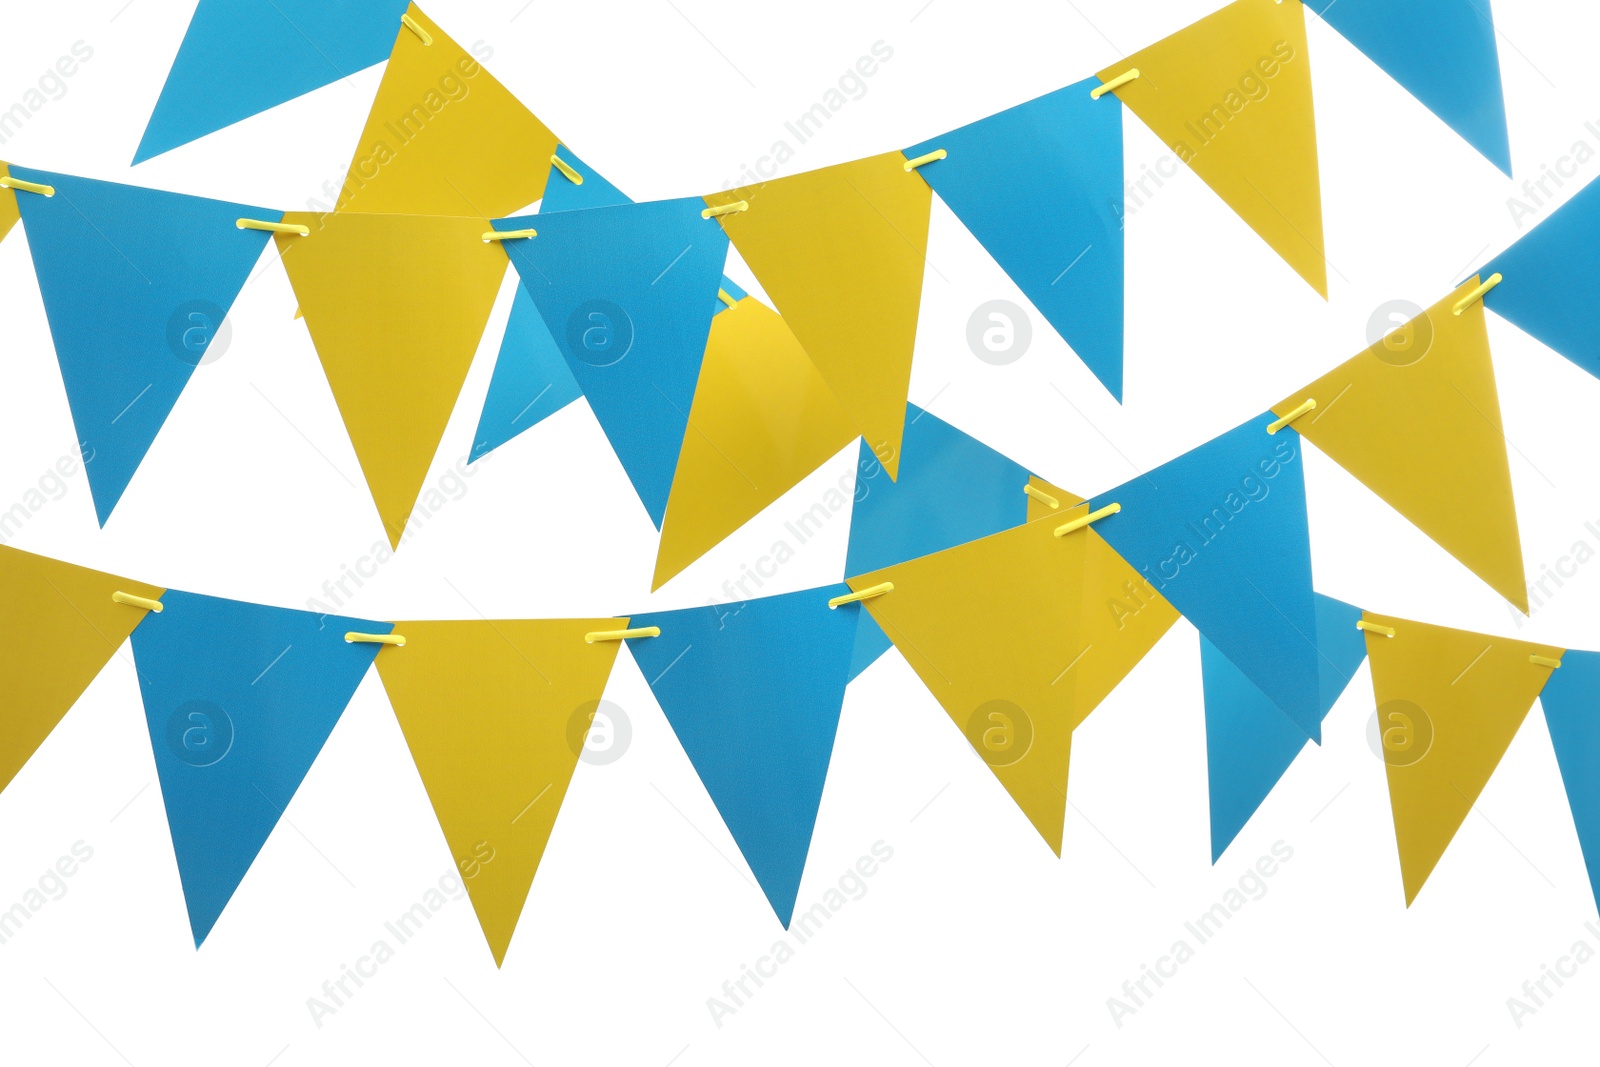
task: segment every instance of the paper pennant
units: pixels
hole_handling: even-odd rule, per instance
[[[1475,278],[1388,336],[1274,407],[1274,414],[1284,417],[1310,397],[1318,407],[1296,419],[1292,426],[1525,614],[1528,601],[1504,435],[1481,302],[1473,302],[1456,316],[1451,309],[1477,283]]]
[[[1081,592],[1088,537],[1054,537],[1055,519],[1045,519],[850,579],[850,588],[860,590],[891,581],[894,591],[865,601],[868,610],[1047,843],[1059,856],[1064,824],[1071,735],[1080,718],[1072,666],[1083,650]]]
[[[555,135],[465,50],[413,4],[406,12],[431,39],[429,44],[409,29],[401,28],[348,172],[338,205],[340,211],[398,212],[494,218],[520,211],[542,197],[557,141]]]
[[[330,3],[326,0],[200,0],[134,157],[136,164],[381,62],[389,53],[407,6],[405,0]]]
[[[1531,656],[1561,659],[1561,649],[1366,613],[1365,621],[1395,630],[1393,638],[1369,629],[1366,637],[1406,902],[1409,907],[1471,809],[1551,673],[1552,668],[1529,661]]]
[[[1600,900],[1600,653],[1568,651],[1561,658],[1561,668],[1554,671],[1539,697],[1548,726],[1593,893]]]
[[[712,207],[744,201],[749,209],[722,215],[719,220],[736,247],[890,475],[897,477],[911,364],[921,298],[931,202],[929,185],[904,169],[905,155],[893,152],[705,197]]]
[[[1118,401],[1122,400],[1124,274],[1122,117],[1119,109],[1088,95],[1100,79],[1090,78],[904,150],[912,159],[943,148],[948,157],[922,165],[918,171]]]
[[[11,189],[0,188],[0,241],[3,241],[20,217],[15,193]],[[9,176],[10,171],[6,163],[0,160],[0,177]]]
[[[1212,863],[1218,860],[1309,741],[1307,735],[1202,635],[1201,644],[1210,809]],[[1356,626],[1362,610],[1316,593],[1319,693],[1319,716],[1326,717],[1366,655],[1364,638]]]
[[[282,815],[373,660],[377,645],[345,642],[347,631],[389,634],[391,625],[170,591],[162,597],[164,611],[150,614],[131,638],[152,748],[196,947],[203,942]]]
[[[995,450],[915,405],[907,404],[899,480],[885,478],[885,465],[865,441],[861,441],[846,562],[846,575],[862,574],[968,542],[1023,523],[1028,516],[1028,499],[1023,489],[1030,479],[1026,469]],[[889,638],[870,616],[862,618],[849,676],[854,679],[892,646]]]
[[[1141,76],[1116,89],[1116,95],[1143,121],[1306,281],[1326,300],[1327,288],[1311,76],[1302,4],[1275,0],[1239,0],[1097,74],[1105,82],[1136,68]]]
[[[1270,437],[1266,432],[1270,414],[1250,421],[1116,488],[1091,498],[1094,510],[1118,502],[1122,510],[1095,523],[1093,528],[1314,740],[1320,738],[1315,617],[1303,464],[1299,440],[1292,427]]]
[[[501,965],[568,787],[616,655],[617,641],[585,643],[585,633],[627,626],[627,619],[402,622],[394,625],[406,645],[383,649],[377,660],[378,670],[497,965]]]
[[[1592,298],[1592,280],[1600,275],[1600,182],[1591,182],[1542,222],[1483,267],[1481,277],[1502,274],[1502,281],[1485,295],[1483,304],[1595,377],[1600,377],[1600,312]]]
[[[1511,163],[1494,25],[1489,0],[1308,0],[1307,5],[1510,178]]]
[[[846,672],[860,608],[857,603],[829,609],[828,599],[849,591],[841,585],[746,601],[732,612],[725,604],[634,616],[631,627],[659,626],[660,637],[630,639],[631,651],[675,733],[780,921],[789,926],[831,757],[846,684]]]
[[[54,187],[55,195],[18,193],[19,205],[99,521],[105,524],[195,369],[225,327],[224,318],[265,246],[267,234],[235,227],[240,216],[276,222],[282,213],[239,204],[14,167],[14,177]]]
[[[747,296],[728,312],[714,317],[663,522],[652,588],[658,588],[777,499],[850,443],[856,433],[841,407],[779,315],[755,299]],[[825,503],[820,510],[832,516]]]
[[[289,213],[284,221],[309,226],[311,236],[277,235],[278,248],[391,545],[398,546],[471,363],[505,270],[506,258],[495,244],[483,241],[483,220],[434,216]]]
[[[5,692],[5,713],[0,728],[0,791],[5,788],[145,616],[145,609],[114,602],[111,594],[120,591],[148,599],[162,598],[162,589],[0,545],[0,634],[0,691]]]
[[[660,528],[684,435],[712,319],[712,307],[727,252],[727,240],[718,227],[702,217],[700,200],[690,198],[495,220],[496,230],[538,229],[538,237],[504,241],[509,256],[626,471],[653,523]]]

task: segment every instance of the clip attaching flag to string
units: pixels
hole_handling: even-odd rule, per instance
[[[1356,627],[1359,630],[1373,632],[1381,634],[1386,637],[1391,638],[1395,637],[1396,633],[1395,628],[1374,623],[1363,620],[1357,620]]]
[[[246,218],[238,218],[236,222],[236,228],[243,230],[252,230],[283,234],[292,234],[300,236],[310,236],[310,230],[308,226],[301,224],[289,224],[278,222],[269,222]]]
[[[347,632],[344,636],[346,643],[377,644],[398,647],[403,647],[406,643],[403,635],[397,634],[374,634],[355,632]]]
[[[1054,536],[1060,538],[1087,526],[1106,517],[1119,513],[1121,509],[1120,503],[1114,502],[1100,509],[1074,519],[1057,528],[1054,532]]]
[[[926,164],[947,158],[948,154],[945,149],[941,148],[928,153],[906,161],[903,165],[905,171],[910,172],[914,171]]]
[[[1302,416],[1316,408],[1316,402],[1314,398],[1309,398],[1287,414],[1267,425],[1267,433],[1272,436]]]
[[[884,582],[865,589],[832,598],[827,602],[830,610],[835,609],[845,604],[867,600],[892,592],[895,588],[893,582]]]
[[[725,289],[719,288],[717,293],[718,297],[727,307],[732,308],[738,303]]]
[[[483,242],[502,241],[537,237],[537,232],[534,228],[508,231],[488,231],[483,234]]]
[[[1548,657],[1536,654],[1530,654],[1529,660],[1532,664],[1556,669],[1561,667],[1561,660],[1558,658]]]
[[[1452,308],[1452,314],[1459,317],[1467,308],[1480,299],[1503,280],[1501,274],[1497,272],[1492,274],[1454,304]]]
[[[1053,510],[1059,510],[1060,502],[1053,496],[1038,489],[1031,484],[1027,484],[1022,488],[1025,494],[1038,500]]]
[[[115,603],[141,608],[151,612],[160,613],[164,610],[160,601],[119,591],[113,591],[111,598]]]
[[[583,175],[553,152],[550,158],[550,163],[565,177],[575,185],[582,185],[584,181]]]
[[[590,632],[585,634],[584,641],[591,644],[600,641],[616,641],[636,638],[659,637],[662,631],[656,626],[648,626],[640,628]]]
[[[715,207],[707,207],[701,213],[703,219],[711,219],[726,214],[748,210],[750,204],[745,200],[740,200],[732,203]]]
[[[424,46],[430,46],[434,43],[432,37],[410,14],[402,14],[401,19],[402,25],[414,33]]]
[[[1140,77],[1140,72],[1138,68],[1132,68],[1122,74],[1115,77],[1090,91],[1091,99],[1097,100],[1102,96],[1119,88]]]
[[[50,197],[55,195],[55,188],[49,185],[31,182],[7,175],[8,176],[0,176],[0,188],[4,188],[28,192]]]

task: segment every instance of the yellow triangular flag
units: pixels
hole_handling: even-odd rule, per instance
[[[146,614],[145,608],[116,602],[111,598],[116,591],[158,601],[163,589],[0,545],[0,684],[5,710],[0,723],[0,789],[6,787]]]
[[[1407,907],[1412,902],[1471,809],[1551,673],[1549,662],[1559,662],[1562,649],[1365,613],[1367,645]]]
[[[894,152],[704,197],[712,208],[744,201],[749,208],[719,216],[726,232],[866,441],[894,479],[897,475],[911,365],[921,299],[932,189],[913,172],[905,171],[903,153]]]
[[[1072,728],[1076,725],[1071,666],[1081,651],[1079,606],[1070,595],[1081,586],[1087,537],[1053,535],[1060,522],[1050,517],[849,580],[854,591],[892,581],[893,591],[865,601],[868,610],[1057,855],[1061,851]]]
[[[501,964],[549,838],[615,658],[619,641],[585,642],[585,632],[626,627],[626,620],[439,621],[397,623],[393,632],[404,637],[405,645],[386,647],[376,659],[378,670],[497,965]]]
[[[311,235],[277,234],[279,251],[392,546],[398,545],[473,358],[509,260],[497,243],[484,243],[482,219],[400,215],[288,213],[283,222],[309,226]]]
[[[20,215],[15,193],[10,189],[0,188],[0,240],[4,239],[14,225],[19,221]],[[0,176],[9,176],[9,168],[5,162],[0,161]]]
[[[652,588],[658,588],[774,501],[852,441],[856,431],[781,317],[755,298],[747,297],[714,317],[665,514]]]
[[[337,210],[363,212],[407,212],[499,218],[519,211],[542,197],[557,137],[481,65],[473,55],[449,37],[413,3],[407,13],[422,33],[402,25],[347,175]]]
[[[1296,0],[1239,0],[1097,74],[1106,83],[1137,68],[1139,76],[1118,86],[1115,94],[1326,300],[1327,286],[1310,64],[1302,4]]]
[[[1528,611],[1527,592],[1504,434],[1481,301],[1474,301],[1455,315],[1452,307],[1477,284],[1476,277],[1419,316],[1273,408],[1281,418],[1314,399],[1316,407],[1293,419],[1293,427],[1524,613]]]
[[[1090,527],[1085,546],[1081,593],[1069,591],[1070,602],[1081,603],[1083,615],[1079,633],[1082,645],[1069,674],[1074,680],[1073,726],[1083,721],[1137,665],[1179,618],[1177,610],[1131,565]],[[1088,513],[1086,500],[1034,475],[1030,481],[1028,521],[1051,516],[1060,524]]]

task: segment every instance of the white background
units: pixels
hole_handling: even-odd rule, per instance
[[[1518,1028],[1505,1002],[1583,938],[1596,913],[1542,717],[1533,713],[1414,907],[1405,910],[1381,762],[1367,744],[1371,681],[1364,667],[1307,750],[1215,868],[1209,862],[1200,672],[1195,631],[1182,621],[1076,734],[1064,858],[1054,857],[894,651],[850,687],[799,903],[804,910],[880,839],[894,854],[847,907],[720,1028],[705,1004],[783,934],[630,658],[621,654],[607,694],[632,719],[633,744],[615,764],[581,763],[502,971],[495,969],[468,903],[455,900],[320,1027],[306,1005],[447,871],[451,860],[376,674],[370,675],[202,950],[193,949],[133,672],[124,647],[0,799],[0,908],[9,907],[80,839],[94,855],[0,952],[0,1061],[130,1064],[534,1063],[658,1065],[845,1062],[898,1064],[1251,1062],[1495,1064],[1577,1060],[1588,1044],[1600,966],[1585,966]],[[1248,418],[1368,344],[1372,312],[1394,298],[1428,306],[1519,233],[1506,199],[1582,140],[1599,149],[1600,85],[1590,4],[1501,0],[1496,11],[1517,184],[1509,181],[1325,25],[1308,15],[1332,290],[1326,305],[1186,169],[1128,217],[1127,387],[1119,409],[1036,315],[1031,349],[1009,367],[979,362],[964,341],[968,315],[985,300],[1026,300],[936,199],[911,399],[1053,480],[1087,494],[1116,484]],[[493,49],[486,65],[585,159],[638,200],[697,194],[728,186],[880,39],[894,55],[784,169],[792,173],[908,145],[1078,79],[1208,13],[1215,0],[1028,2],[589,3],[432,1],[426,10],[459,41]],[[384,536],[284,275],[269,252],[232,309],[232,346],[196,374],[105,530],[98,529],[81,468],[11,543],[174,587],[299,608]],[[375,618],[588,615],[705,603],[853,466],[854,446],[653,597],[647,592],[657,537],[582,401],[495,453],[344,609]],[[382,72],[376,67],[130,170],[133,153],[194,5],[150,0],[6,4],[0,46],[0,107],[8,107],[80,39],[95,55],[0,153],[26,165],[298,210],[343,173]],[[1323,456],[1308,457],[1315,573],[1319,589],[1373,610],[1573,647],[1600,648],[1600,566],[1583,569],[1528,621]],[[1582,540],[1600,548],[1600,487],[1592,473],[1600,384],[1491,314],[1489,320],[1528,570],[1534,577]],[[21,227],[0,248],[0,508],[22,499],[75,439]],[[1120,1027],[1106,1003],[1153,961],[1279,840],[1294,850],[1266,888]],[[429,482],[467,453],[509,306],[510,273]],[[762,591],[804,589],[840,578],[848,523],[842,514]],[[1129,175],[1167,154],[1157,137],[1124,114]],[[1600,172],[1592,159],[1560,197]]]

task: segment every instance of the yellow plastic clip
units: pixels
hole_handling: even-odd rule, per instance
[[[483,234],[483,242],[501,241],[536,237],[538,232],[534,229],[523,229],[510,231],[488,231]]]
[[[736,306],[737,302],[726,290],[719,288],[717,296],[726,306],[731,308]]]
[[[660,628],[655,626],[648,627],[592,632],[585,634],[585,642],[591,644],[597,641],[613,641],[649,637],[658,637],[661,633]]]
[[[408,14],[402,14],[401,21],[404,26],[417,36],[424,46],[432,46],[433,38],[419,23]]]
[[[398,647],[403,647],[406,642],[404,636],[399,634],[374,634],[355,632],[347,632],[344,639],[348,643],[377,644]]]
[[[945,159],[948,155],[947,151],[941,148],[915,158],[906,161],[903,165],[905,172],[911,172],[928,163]]]
[[[276,223],[239,217],[236,221],[236,228],[243,230],[252,230],[306,236],[310,235],[309,227],[299,224]]]
[[[1501,273],[1495,272],[1455,303],[1452,308],[1452,315],[1459,316],[1470,306],[1503,280]]]
[[[828,607],[833,610],[842,605],[874,598],[892,592],[894,588],[893,582],[885,582],[868,588],[832,598],[828,602]]]
[[[160,614],[163,610],[163,606],[160,601],[118,591],[114,591],[112,595],[113,602],[140,608]]]
[[[726,214],[748,210],[748,201],[740,200],[732,203],[715,207],[708,207],[702,211],[702,218],[711,219]]]
[[[571,182],[577,185],[582,185],[584,181],[583,176],[557,155],[553,153],[550,158],[550,163]]]
[[[0,177],[0,188],[5,188],[29,192],[42,195],[48,198],[55,195],[55,190],[53,186],[23,180],[8,175]]]
[[[1026,495],[1038,500],[1053,510],[1059,509],[1060,505],[1059,501],[1054,497],[1038,489],[1031,484],[1026,484],[1023,490]]]
[[[1535,654],[1531,654],[1529,658],[1530,663],[1555,669],[1561,667],[1561,659],[1549,657]]]
[[[1100,509],[1074,519],[1059,527],[1054,532],[1054,537],[1063,537],[1096,521],[1120,512],[1121,508],[1120,503],[1113,502]]]
[[[1396,633],[1395,629],[1391,627],[1369,622],[1363,619],[1357,621],[1356,626],[1358,630],[1374,632],[1379,633],[1389,638],[1395,637]]]
[[[1096,100],[1107,93],[1112,92],[1119,88],[1140,77],[1140,72],[1138,68],[1131,69],[1091,90],[1091,98]]]
[[[1284,416],[1274,421],[1267,426],[1267,431],[1269,435],[1275,434],[1305,414],[1317,408],[1315,398],[1309,398],[1301,404]]]

